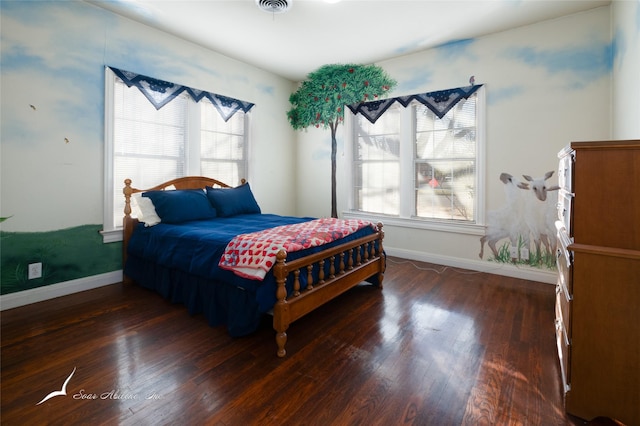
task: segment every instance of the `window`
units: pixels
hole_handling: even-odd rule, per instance
[[[106,163],[104,228],[103,233],[105,242],[120,240],[124,205],[122,190],[125,178],[131,178],[135,188],[148,188],[174,178],[190,175],[210,176],[231,185],[238,184],[242,178],[248,178],[247,145],[249,113],[238,109],[226,122],[208,97],[196,102],[184,91],[158,110],[136,86],[129,87],[111,69],[107,68],[105,114],[106,137],[105,152]]]
[[[400,210],[400,121],[402,109],[398,106],[393,106],[373,124],[360,115],[356,121],[356,143],[354,147],[355,156],[353,166],[354,172],[355,210],[366,212],[393,215],[399,216]]]
[[[350,213],[362,215],[385,216],[385,222],[426,228],[459,227],[472,227],[483,224],[483,193],[479,184],[484,168],[482,117],[484,92],[481,88],[467,97],[460,99],[440,118],[425,104],[414,99],[403,104],[396,102],[382,112],[373,123],[363,114],[356,114],[351,120],[353,130],[352,161],[351,175],[353,192],[350,201]]]
[[[245,112],[237,112],[232,118],[225,122],[210,102],[204,99],[201,103],[200,164],[200,173],[205,176],[209,176],[230,184],[239,183],[242,178],[247,179],[247,152],[246,135],[247,118]]]

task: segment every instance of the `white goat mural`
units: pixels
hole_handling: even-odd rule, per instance
[[[508,173],[501,173],[500,178],[504,185],[506,201],[502,208],[488,212],[485,234],[480,240],[481,246],[479,257],[483,259],[485,242],[491,250],[496,261],[506,261],[526,263],[533,266],[546,266],[551,268],[555,267],[555,228],[554,223],[557,216],[557,192],[559,185],[547,186],[546,181],[555,173],[551,171],[538,178],[533,178],[527,175],[523,175],[526,182],[520,181]],[[507,239],[509,240],[498,248],[498,242]]]

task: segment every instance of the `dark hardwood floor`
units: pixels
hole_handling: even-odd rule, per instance
[[[286,358],[278,358],[269,317],[254,335],[231,339],[223,328],[211,328],[201,316],[191,317],[183,306],[168,303],[156,294],[135,286],[113,285],[6,311],[1,313],[1,425],[50,424],[201,425],[572,425],[584,422],[564,414],[554,336],[554,286],[390,257],[382,291],[371,285],[360,285],[290,326]],[[66,379],[66,393],[39,404],[50,392],[61,390]]]

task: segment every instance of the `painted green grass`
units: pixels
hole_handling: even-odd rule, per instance
[[[100,235],[101,225],[84,225],[79,227],[47,232],[0,232],[0,251],[1,271],[0,294],[6,294],[118,270],[122,269],[122,246],[120,242],[104,244]],[[27,270],[30,263],[42,262],[42,278],[28,280]]]
[[[510,242],[506,242],[498,248],[498,257],[490,258],[489,261],[493,261],[501,263],[507,263],[517,265],[527,266],[542,269],[557,270],[555,253],[550,253],[545,250],[540,251],[534,250],[529,252],[529,260],[521,259],[512,260],[510,253]],[[519,254],[525,246],[523,239],[519,237],[518,246]]]

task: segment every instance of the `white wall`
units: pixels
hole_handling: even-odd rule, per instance
[[[497,209],[504,201],[503,187],[498,177],[502,171],[518,175],[542,176],[548,170],[557,170],[557,152],[571,141],[609,138],[611,134],[611,72],[612,67],[609,6],[594,10],[432,49],[379,63],[399,83],[392,96],[426,92],[468,85],[469,76],[475,75],[476,84],[485,84],[487,96],[487,145],[486,158],[487,210]],[[479,236],[386,226],[385,246],[388,251],[412,258],[478,268]],[[330,214],[329,155],[329,131],[315,129],[298,133],[298,160],[305,168],[299,172],[298,211],[300,215],[322,216]],[[338,211],[346,210],[349,182],[343,179],[338,181],[339,192]],[[338,171],[344,171],[346,167],[343,154],[344,128],[340,127],[339,133]]]
[[[640,139],[640,20],[640,0],[631,0],[623,1],[617,0],[612,3],[612,36],[615,41],[616,58],[613,71],[613,139]]]

